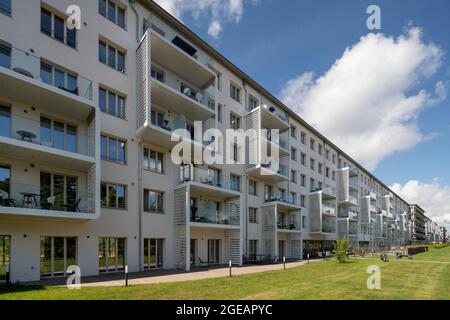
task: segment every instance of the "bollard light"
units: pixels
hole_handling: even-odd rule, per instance
[[[286,268],[286,259],[287,258],[283,257],[283,263],[284,271]]]
[[[125,265],[125,286],[128,287],[128,265]]]
[[[232,277],[232,262],[233,261],[229,260],[229,276]]]
[[[308,253],[307,255],[308,265],[310,261],[309,262],[310,258],[310,254]]]

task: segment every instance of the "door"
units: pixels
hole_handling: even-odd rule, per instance
[[[220,240],[214,240],[210,239],[209,241],[208,239],[208,260],[209,264],[219,264],[220,262],[219,253],[220,249],[219,251]]]
[[[285,240],[278,240],[278,258],[281,259],[286,256],[285,247]]]
[[[196,246],[197,244],[197,240],[195,239],[191,239],[190,242],[190,264],[192,265],[196,265],[197,255],[197,250]]]
[[[116,272],[124,270],[126,260],[125,251],[125,238],[99,238],[99,272]]]

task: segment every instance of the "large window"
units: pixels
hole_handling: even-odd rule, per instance
[[[11,4],[11,0],[0,0],[0,12],[9,15],[11,15],[12,11]]]
[[[125,110],[125,98],[124,96],[103,88],[99,88],[99,106],[101,111],[123,119],[125,119],[126,115]]]
[[[232,113],[230,113],[230,128],[235,130],[240,129],[241,125],[241,118],[238,116]]]
[[[114,2],[110,0],[99,0],[99,13],[106,18],[119,26],[123,28],[125,28],[125,16],[126,9],[123,7],[118,5]]]
[[[126,262],[126,239],[122,238],[106,238],[102,237],[104,238],[99,238],[99,270],[101,273],[108,272],[116,272],[124,270]]]
[[[241,89],[237,87],[237,86],[232,83],[230,83],[230,97],[237,102],[241,103],[240,102],[241,100]]]
[[[162,153],[144,148],[144,159],[143,166],[145,170],[147,170],[159,173],[163,173],[164,171],[164,158]]]
[[[253,180],[249,180],[249,194],[255,196],[257,195],[257,182]]]
[[[11,172],[11,168],[8,166],[0,165],[0,206],[9,206],[11,197],[10,194]]]
[[[73,126],[57,121],[52,120],[41,116],[40,123],[40,136],[41,144],[47,146],[52,147],[63,150],[77,153],[77,128]]]
[[[60,276],[66,275],[67,268],[72,265],[77,265],[77,238],[73,237],[49,237],[43,236],[40,240],[40,273],[42,278]]]
[[[105,135],[101,135],[101,159],[115,162],[123,164],[127,163],[126,162],[126,142],[117,138],[109,137]]]
[[[44,172],[40,172],[40,199],[41,207],[50,210],[77,212],[79,211],[79,202],[82,201],[77,198],[77,177],[68,176]]]
[[[11,111],[9,107],[1,106],[0,104],[0,136],[4,136],[9,137],[11,136]]]
[[[164,258],[163,251],[164,239],[144,239],[144,269],[155,269],[163,267],[163,260]]]
[[[65,17],[62,17],[46,9],[41,8],[41,32],[63,43],[64,43],[73,48],[76,48],[76,28],[70,29],[68,28]]]
[[[144,211],[148,212],[157,213],[164,213],[164,193],[159,191],[145,190],[144,191]]]
[[[99,43],[99,61],[111,67],[120,72],[125,73],[125,52],[105,42],[100,40]]]
[[[240,191],[240,176],[232,174],[230,175],[231,185],[231,189],[235,191]]]
[[[43,82],[56,87],[63,90],[76,95],[79,95],[78,78],[76,74],[63,69],[59,67],[57,67],[45,62],[41,62],[41,78]]]
[[[0,44],[0,66],[5,68],[10,69],[11,67],[11,48]]]
[[[10,263],[10,243],[11,241],[10,236],[0,235],[0,282],[6,280],[6,274],[8,270]]]
[[[101,203],[102,207],[107,208],[126,209],[126,196],[127,198],[126,190],[126,186],[122,185],[115,184],[103,182],[101,184]]]
[[[252,223],[258,223],[258,218],[257,216],[258,210],[257,208],[249,207],[249,222]]]

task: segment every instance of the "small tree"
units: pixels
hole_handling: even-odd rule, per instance
[[[344,239],[339,239],[341,240],[337,240],[336,245],[336,257],[339,263],[345,263],[348,259],[348,255],[347,255],[349,247],[349,243],[348,240]]]

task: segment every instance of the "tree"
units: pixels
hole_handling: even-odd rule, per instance
[[[336,241],[336,257],[339,263],[345,263],[348,259],[348,255],[347,255],[349,247],[349,241],[345,239],[341,239]]]

